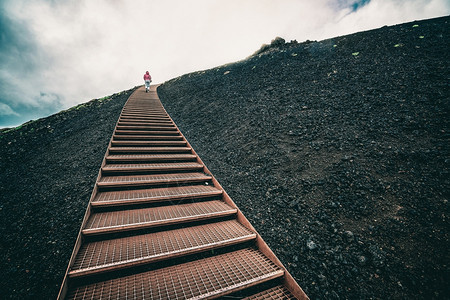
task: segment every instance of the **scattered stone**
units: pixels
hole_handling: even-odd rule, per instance
[[[345,231],[344,234],[348,242],[349,241],[353,241],[354,239],[354,235],[352,231]]]
[[[313,241],[312,240],[308,240],[306,246],[307,244],[307,246],[309,250],[313,250],[317,248],[317,244]]]
[[[367,258],[365,256],[361,255],[359,256],[358,257],[358,261],[360,265],[365,265],[367,260]]]

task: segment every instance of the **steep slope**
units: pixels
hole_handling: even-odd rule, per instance
[[[449,225],[449,173],[449,85],[450,74],[449,17],[383,28],[319,42],[287,43],[277,39],[246,60],[214,69],[190,74],[172,80],[159,87],[158,92],[167,110],[207,165],[311,298],[441,298],[449,294]]]

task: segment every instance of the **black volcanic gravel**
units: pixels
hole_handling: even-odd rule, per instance
[[[1,272],[0,293],[2,299],[55,299],[61,285],[92,190],[115,125],[125,102],[135,89],[119,93],[103,99],[97,99],[43,119],[27,123],[15,130],[0,133],[0,215],[1,245],[0,268]]]
[[[449,243],[449,84],[450,80],[449,17],[392,26],[319,42],[285,43],[279,38],[247,60],[179,77],[160,86],[157,91],[167,110],[199,155],[254,226],[312,299],[357,299],[450,298]],[[106,148],[121,109],[132,90],[112,96],[110,101],[95,100],[72,110],[30,123],[16,130],[0,132],[0,173],[1,271],[0,292],[3,298],[26,299],[53,299],[57,294]]]
[[[428,298],[450,298],[449,253],[449,134],[450,30],[449,17],[383,28],[319,42],[292,43],[284,44],[280,38],[249,59],[214,69],[190,74],[171,80],[157,89],[165,107],[204,162],[273,250],[312,299]]]

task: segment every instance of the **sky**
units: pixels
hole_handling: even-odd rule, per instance
[[[0,0],[0,128],[13,127],[33,119],[44,117],[84,102],[116,93],[143,84],[142,76],[148,69],[155,83],[161,83],[184,74],[212,68],[244,59],[278,36],[288,41],[320,40],[371,29],[412,21],[450,15],[450,0],[235,0]]]

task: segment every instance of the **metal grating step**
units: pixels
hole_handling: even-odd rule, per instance
[[[124,130],[117,130],[117,128],[115,131],[115,135],[179,135],[179,132],[177,131],[160,131],[156,130],[148,131]]]
[[[150,122],[155,120],[157,121],[161,120],[162,121],[167,121],[172,122],[170,118],[167,116],[161,116],[155,117],[143,116],[139,117],[131,116],[121,116],[119,119],[119,121],[129,121]]]
[[[147,118],[145,117],[152,119],[164,118],[168,119],[168,118],[167,114],[163,113],[149,113],[139,112],[134,113],[128,112],[124,112],[126,113],[122,113],[121,118],[136,118],[140,119],[143,118]]]
[[[178,146],[180,147],[111,147],[109,151],[111,152],[109,153],[164,153],[183,152],[190,152],[192,148],[188,147],[184,147]]]
[[[164,225],[168,225],[193,221],[198,221],[206,219],[232,215],[236,213],[238,209],[232,208],[223,202],[218,200],[209,201],[159,207],[142,209],[96,213],[90,216],[86,225],[82,232],[86,235],[89,235],[118,232]]]
[[[276,278],[283,276],[284,272],[260,252],[252,249],[246,249],[161,269],[137,274],[79,287],[69,291],[68,299],[198,299],[215,298]]]
[[[242,299],[245,300],[253,300],[276,299],[280,299],[287,300],[296,299],[289,291],[286,287],[282,286],[277,286],[258,293],[248,297]]]
[[[144,203],[175,200],[192,199],[210,197],[218,196],[222,194],[222,191],[214,187],[200,185],[198,186],[189,186],[151,189],[145,189],[125,191],[99,192],[92,202],[91,205],[95,207],[106,206],[128,205]]]
[[[169,123],[173,124],[173,121],[168,117],[120,117],[119,120],[119,122],[134,122],[142,124],[156,122]]]
[[[124,117],[126,118],[121,118],[120,117],[119,122],[127,122],[134,123],[138,125],[144,125],[148,123],[156,123],[171,124],[175,124],[169,119],[159,120],[154,118],[150,118],[141,120],[131,119]],[[160,118],[159,116],[158,118]]]
[[[129,114],[143,114],[147,116],[155,114],[162,114],[167,115],[167,114],[161,106],[157,106],[147,105],[150,103],[143,101],[139,103],[135,103],[135,106],[125,106],[122,112],[122,115]]]
[[[180,135],[167,136],[155,135],[114,135],[112,140],[183,140],[183,137]]]
[[[119,125],[132,126],[165,126],[170,127],[174,126],[174,123],[170,121],[160,121],[156,120],[145,122],[136,122],[119,120]]]
[[[125,108],[120,116],[125,117],[129,116],[134,117],[167,117],[167,113],[164,112],[164,111],[157,109],[159,110],[133,110],[129,108]]]
[[[113,147],[118,146],[185,146],[187,143],[184,141],[112,141],[111,144]]]
[[[167,127],[161,126],[124,126],[118,125],[117,128],[117,130],[129,130],[148,131],[156,130],[161,131],[175,131],[178,129],[174,126]]]
[[[168,161],[190,161],[195,160],[198,156],[191,154],[136,154],[134,155],[110,155],[106,157],[106,162],[114,162],[121,161],[119,162],[148,161],[155,161],[159,162]]]
[[[137,99],[133,102],[135,103],[130,103],[125,107],[123,111],[145,111],[146,113],[159,112],[164,112],[161,107],[163,106],[159,105],[157,106],[151,105],[148,101],[147,99]],[[149,99],[152,100],[158,100],[156,99]]]
[[[74,277],[91,275],[159,261],[184,255],[191,254],[248,241],[256,238],[256,234],[247,229],[236,221],[228,221],[153,233],[135,236],[89,243],[85,243],[80,249],[70,272],[69,276]]]
[[[99,187],[109,187],[126,186],[147,185],[170,184],[182,183],[197,182],[204,182],[212,179],[212,177],[203,173],[175,173],[171,174],[164,174],[142,175],[111,176],[105,176],[101,177],[98,183]]]
[[[131,164],[108,164],[103,167],[102,170],[105,174],[132,172],[142,171],[149,172],[159,172],[190,171],[199,171],[203,169],[203,165],[195,162],[180,162],[176,163],[165,163]]]
[[[133,103],[127,103],[130,105],[126,105],[123,110],[122,114],[128,113],[130,114],[141,113],[145,113],[145,115],[148,115],[156,113],[161,114],[165,113],[165,112],[160,104],[156,106],[151,103],[149,103],[147,99],[140,101],[138,100]]]

